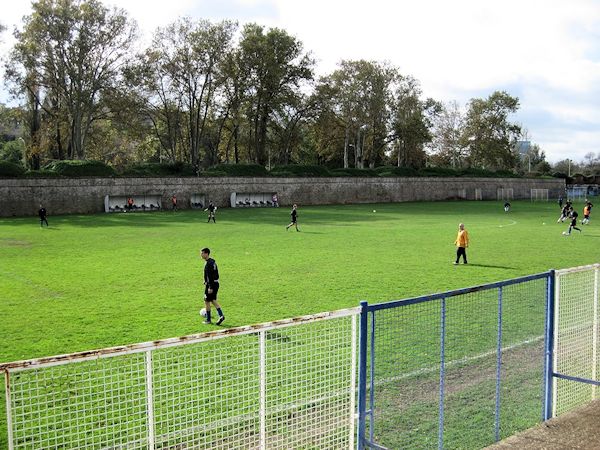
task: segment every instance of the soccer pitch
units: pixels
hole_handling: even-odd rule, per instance
[[[486,283],[548,270],[598,262],[600,232],[593,221],[567,237],[562,235],[568,223],[556,224],[559,213],[557,203],[513,202],[511,212],[504,213],[501,202],[448,202],[299,207],[299,232],[284,229],[289,222],[289,208],[219,209],[216,224],[206,222],[205,212],[193,211],[49,217],[50,227],[41,229],[36,218],[0,219],[0,312],[2,319],[0,361],[5,362],[210,331],[217,327],[201,324],[203,262],[198,254],[201,247],[210,247],[220,269],[221,289],[218,294],[226,316],[223,326],[231,327],[356,306],[363,300],[375,303]],[[457,223],[464,222],[470,235],[469,265],[453,266]]]
[[[36,218],[0,219],[0,283],[3,343],[0,360],[4,362],[146,341],[213,330],[218,327],[201,324],[203,262],[199,256],[199,249],[208,245],[219,266],[222,287],[218,294],[227,318],[223,326],[230,327],[355,306],[362,300],[376,303],[496,281],[548,270],[598,262],[598,232],[593,223],[568,238],[562,235],[568,223],[557,224],[558,206],[554,203],[534,203],[514,201],[511,213],[504,213],[501,202],[453,202],[301,207],[299,213],[300,232],[284,229],[289,221],[289,208],[218,210],[216,224],[206,222],[207,216],[199,211],[49,217],[51,227],[41,229]],[[469,265],[452,266],[455,255],[454,241],[459,222],[464,222],[470,234]],[[5,423],[0,426],[0,449],[5,441]]]

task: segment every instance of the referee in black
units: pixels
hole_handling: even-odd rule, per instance
[[[39,208],[38,213],[40,220],[40,226],[43,227],[44,222],[48,228],[49,224],[48,226],[47,216],[47,212],[45,208],[44,208],[42,204],[40,204],[40,210]]]
[[[226,319],[217,300],[217,295],[219,288],[219,274],[216,262],[213,258],[210,258],[210,248],[203,248],[201,251],[201,258],[206,261],[204,268],[204,279],[205,289],[204,298],[206,313],[206,318],[203,324],[211,324],[211,304],[214,305],[217,311],[219,318],[215,325],[219,325]]]

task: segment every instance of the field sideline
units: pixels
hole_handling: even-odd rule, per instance
[[[209,246],[219,266],[222,287],[219,294],[227,319],[223,325],[230,327],[355,306],[363,299],[373,303],[476,285],[548,270],[598,262],[600,232],[595,225],[594,216],[581,235],[561,236],[568,223],[557,224],[558,204],[515,201],[511,213],[504,213],[501,202],[448,202],[299,207],[299,232],[284,229],[289,220],[289,208],[249,209],[219,209],[216,224],[206,222],[206,213],[191,211],[81,216],[49,216],[50,229],[40,229],[37,218],[0,219],[0,312],[2,319],[0,361],[4,362],[191,334],[216,328],[200,324],[203,261],[199,258],[199,248]],[[452,266],[457,223],[464,222],[471,236],[468,266]]]

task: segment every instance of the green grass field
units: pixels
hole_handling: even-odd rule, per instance
[[[50,228],[41,229],[36,218],[0,219],[0,312],[2,319],[0,361],[5,362],[190,334],[216,328],[201,324],[202,274],[203,264],[198,249],[208,245],[219,266],[222,287],[219,296],[227,318],[223,326],[230,327],[355,306],[362,300],[375,303],[480,284],[548,270],[599,262],[600,232],[594,222],[568,237],[562,235],[568,224],[557,224],[558,206],[554,203],[515,202],[511,213],[504,213],[500,202],[453,202],[301,207],[299,211],[300,232],[284,229],[289,220],[288,209],[219,209],[216,224],[206,222],[205,212],[193,211],[130,214],[50,217]],[[468,266],[452,266],[457,223],[464,222],[471,236]]]
[[[453,202],[301,207],[299,213],[300,232],[284,229],[289,220],[289,209],[219,209],[216,224],[206,222],[206,214],[197,211],[49,217],[50,227],[41,229],[36,218],[0,219],[0,313],[2,317],[0,362],[6,362],[210,331],[218,327],[201,324],[203,262],[198,249],[208,245],[219,266],[222,287],[218,294],[227,318],[223,326],[231,327],[355,306],[362,300],[376,303],[492,282],[543,271],[598,262],[600,231],[593,222],[581,232],[565,238],[567,223],[557,224],[558,206],[554,203],[516,202],[510,214],[503,211],[501,202]],[[458,222],[464,222],[470,234],[469,265],[453,266]],[[0,424],[0,449],[5,441],[6,424]],[[485,343],[465,342],[477,348]],[[521,321],[532,319],[523,313]],[[534,398],[531,408],[537,410]]]

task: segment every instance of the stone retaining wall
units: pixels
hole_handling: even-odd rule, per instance
[[[104,212],[104,196],[128,196],[161,195],[163,208],[170,208],[172,194],[177,196],[179,209],[189,208],[192,194],[200,194],[220,207],[229,207],[231,192],[250,193],[277,193],[282,206],[294,203],[305,205],[400,202],[417,201],[436,201],[465,198],[474,201],[476,189],[481,189],[482,200],[496,200],[498,188],[513,188],[514,199],[529,199],[532,188],[549,189],[549,198],[556,198],[564,193],[565,184],[563,179],[473,178],[388,177],[384,178],[333,177],[329,178],[221,177],[207,178],[185,177],[165,178],[90,178],[0,179],[0,217],[36,215],[41,202],[51,214],[95,213]]]

